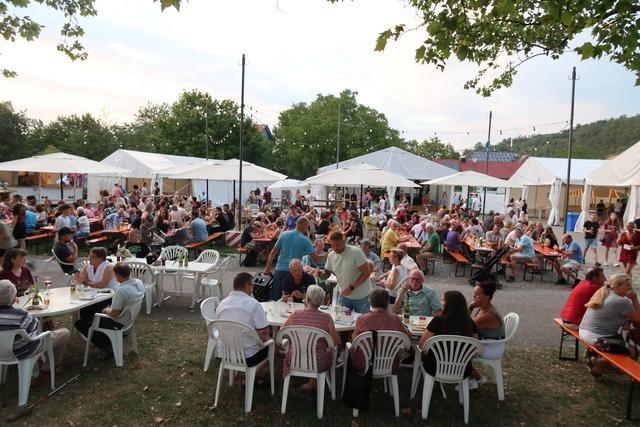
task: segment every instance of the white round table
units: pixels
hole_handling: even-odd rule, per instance
[[[35,317],[54,317],[76,312],[81,309],[103,301],[112,297],[114,292],[108,289],[102,290],[99,292],[92,290],[86,293],[88,299],[83,299],[71,298],[69,286],[68,287],[55,288],[50,290],[50,303],[48,309],[29,309],[28,312]],[[20,308],[27,308],[30,304],[31,293],[30,295],[19,297],[17,302],[13,307]],[[41,295],[44,296],[44,291],[41,291]]]
[[[289,310],[289,306],[286,302],[276,301],[270,301],[266,302],[262,302],[261,304],[266,314],[270,326],[280,327],[288,318],[290,314]],[[330,314],[334,320],[335,327],[337,332],[353,331],[357,317],[361,314],[352,311],[350,315],[341,314],[338,319],[335,312],[331,306],[325,309],[322,308],[319,310]],[[293,303],[293,311],[304,308],[304,303]]]

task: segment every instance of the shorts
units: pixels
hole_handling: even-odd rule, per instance
[[[585,237],[585,244],[584,249],[585,251],[590,248],[592,248],[596,249],[597,247],[597,239],[586,239]]]
[[[13,237],[17,240],[21,240],[26,238],[27,236],[27,232],[26,223],[24,222],[17,222],[13,229]]]
[[[338,303],[342,306],[352,311],[362,314],[368,313],[370,311],[370,307],[369,300],[368,296],[360,299],[353,299],[349,298],[339,295],[338,298]]]
[[[571,259],[563,259],[565,260],[560,260],[560,264],[564,267],[568,269],[577,269],[582,267],[582,264],[575,260]]]
[[[531,257],[523,253],[519,252],[518,252],[511,255],[511,258],[515,260],[516,263],[521,264],[534,261],[535,257]]]
[[[264,347],[252,356],[246,358],[246,363],[248,367],[251,367],[256,366],[262,362],[263,361],[267,359],[269,353],[268,352],[269,348],[268,347]]]

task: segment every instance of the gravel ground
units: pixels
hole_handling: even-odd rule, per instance
[[[552,284],[556,278],[555,272],[546,272],[544,282],[536,281],[523,283],[520,279],[513,283],[506,283],[501,280],[504,286],[502,290],[497,291],[493,301],[502,314],[513,311],[520,315],[520,328],[513,343],[528,346],[556,346],[560,335],[557,327],[552,323],[552,318],[557,316],[570,290],[570,286],[560,286]],[[454,268],[452,264],[443,264],[440,259],[436,264],[436,275],[427,277],[427,285],[433,287],[441,296],[444,291],[454,289],[461,291],[469,299],[473,289],[464,278],[454,277]],[[151,316],[160,320],[169,320],[173,319],[197,322],[203,322],[197,309],[191,312],[188,308],[191,300],[191,296],[174,296],[160,307],[154,308]],[[51,276],[55,286],[67,286],[68,280],[54,262],[47,262],[45,257],[35,257],[31,259],[35,266],[35,270],[40,277]],[[260,268],[241,268],[233,261],[231,267],[225,276],[223,283],[223,294],[226,295],[230,290],[233,277],[239,271],[257,272]],[[605,268],[606,277],[616,272],[623,272],[622,267],[615,268],[611,266]],[[638,288],[638,267],[634,271],[634,285]],[[593,262],[591,253],[587,265],[588,268]],[[190,290],[190,283],[184,283],[185,290]],[[603,259],[603,251],[599,247],[599,258]]]

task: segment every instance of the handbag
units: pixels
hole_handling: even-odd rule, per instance
[[[597,339],[594,345],[599,351],[608,353],[617,354],[629,354],[629,350],[626,345],[625,339],[620,335],[609,337],[602,337]]]
[[[267,275],[259,271],[254,277],[253,282],[254,287],[253,294],[254,298],[260,302],[264,302],[269,300],[271,288],[273,283],[273,275]]]
[[[342,401],[351,407],[358,410],[368,409],[369,400],[373,371],[373,367],[376,355],[377,339],[377,331],[372,331],[372,352],[371,359],[368,370],[362,375],[358,373],[357,369],[353,365],[352,358],[348,356],[346,378],[344,386]]]

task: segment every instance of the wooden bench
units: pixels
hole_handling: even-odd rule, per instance
[[[25,242],[32,243],[34,244],[34,246],[38,247],[38,244],[47,240],[51,237],[48,232],[43,232],[36,234],[32,234],[28,236],[25,238]]]
[[[106,241],[108,240],[108,237],[106,236],[102,236],[91,239],[87,239],[85,242],[90,245]]]
[[[533,281],[535,273],[540,275],[540,280],[542,283],[543,279],[544,270],[542,265],[536,261],[527,262],[523,264],[523,281]],[[529,273],[530,279],[527,279]]]
[[[455,273],[455,277],[465,277],[466,275],[466,267],[472,263],[461,253],[453,251],[448,251],[450,257],[452,258],[456,265]],[[459,269],[462,265],[462,275],[460,276],[458,273]]]
[[[566,327],[560,318],[553,318],[554,322],[560,327],[562,332],[559,353],[559,360],[578,360],[579,348],[579,342],[587,347],[593,352],[597,354],[619,370],[631,378],[630,386],[626,404],[626,408],[625,415],[627,419],[631,419],[632,402],[634,390],[634,384],[640,381],[640,364],[628,355],[603,352],[599,350],[593,345],[582,340],[577,330]],[[574,357],[567,357],[563,356],[563,346],[565,342],[572,338],[575,340]]]
[[[225,233],[223,232],[215,232],[208,236],[207,239],[199,242],[193,242],[188,244],[184,246],[188,251],[199,251],[200,249],[208,244],[213,242],[218,239],[222,237],[224,237]]]

